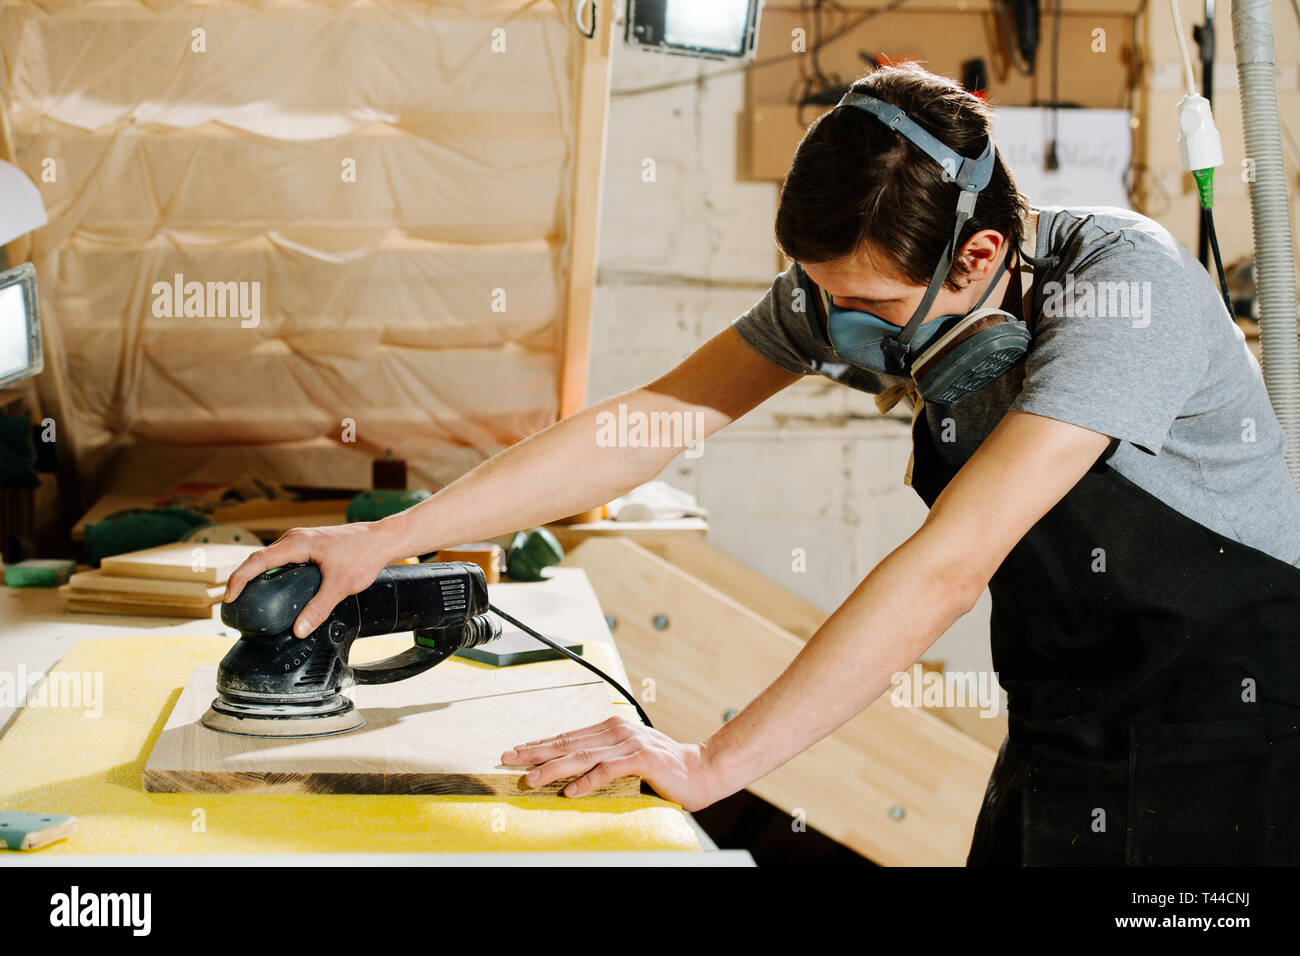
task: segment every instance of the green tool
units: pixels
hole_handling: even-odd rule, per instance
[[[527,531],[517,532],[511,540],[506,554],[507,574],[514,581],[539,581],[544,579],[542,572],[545,568],[561,563],[565,556],[563,549],[551,531],[541,527],[537,527]]]
[[[359,493],[350,501],[346,510],[346,520],[350,522],[375,521],[400,512],[430,497],[432,493],[427,490],[369,490]]]
[[[174,542],[182,539],[194,529],[210,523],[206,516],[192,509],[181,507],[163,507],[152,509],[128,509],[111,514],[98,523],[87,526],[85,530],[85,544],[86,562],[97,568],[103,558]]]

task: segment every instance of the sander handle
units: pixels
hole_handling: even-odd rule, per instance
[[[240,630],[242,639],[229,655],[244,658],[244,669],[253,673],[289,673],[289,660],[306,675],[313,672],[311,661],[334,659],[339,689],[356,684],[394,683],[428,670],[461,648],[482,644],[500,635],[501,624],[486,614],[489,608],[486,578],[480,566],[469,562],[439,562],[413,565],[385,567],[370,586],[341,600],[321,625],[300,642],[290,631],[298,614],[319,590],[323,576],[315,563],[295,563],[268,570],[249,582],[236,600],[222,605],[222,623]],[[348,660],[353,642],[360,638],[404,632],[415,631],[415,646],[386,659],[365,665],[351,665]],[[320,673],[309,680],[329,682]]]
[[[372,664],[360,665],[348,665],[353,684],[379,684],[396,682],[421,673],[446,659],[461,648],[477,646],[501,636],[500,622],[485,615],[479,615],[466,620],[463,624],[415,631],[416,646]]]
[[[316,631],[346,627],[348,640],[411,630],[454,626],[489,610],[486,578],[481,568],[469,562],[439,562],[426,564],[384,567],[372,584],[340,600]],[[323,580],[319,567],[313,563],[293,563],[270,569],[251,580],[235,601],[222,605],[221,622],[238,630],[244,637],[276,637],[289,632],[301,609],[316,595]]]
[[[434,562],[384,567],[372,585],[342,601],[324,625],[327,638],[341,645],[339,657],[346,669],[341,685],[394,683],[426,671],[453,654],[458,648],[484,642],[500,635],[500,625],[486,617],[488,602],[486,577],[481,567],[470,562]],[[415,646],[381,661],[355,666],[348,662],[352,642],[360,638],[390,634],[409,630],[417,632]]]
[[[335,613],[341,617],[354,615],[354,619],[345,622],[358,628],[355,637],[377,636],[410,630],[451,627],[462,624],[470,618],[486,613],[489,605],[486,577],[481,567],[470,562],[434,562],[410,565],[385,566],[370,586],[341,602]]]

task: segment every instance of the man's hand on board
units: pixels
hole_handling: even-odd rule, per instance
[[[718,798],[713,787],[714,779],[707,752],[702,744],[682,744],[632,718],[619,716],[610,718],[601,723],[523,745],[501,755],[505,766],[532,766],[536,768],[524,776],[524,783],[535,790],[559,779],[575,777],[562,791],[564,796],[576,797],[590,794],[621,776],[638,776],[650,784],[659,795],[680,805],[689,812],[708,806]]]

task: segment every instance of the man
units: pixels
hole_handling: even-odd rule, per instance
[[[904,398],[912,405],[914,454],[908,480],[930,508],[925,524],[869,573],[768,688],[706,741],[686,744],[623,718],[526,745],[502,756],[507,764],[532,767],[530,785],[577,775],[564,793],[579,796],[622,774],[636,774],[689,811],[704,807],[777,768],[869,705],[989,588],[994,663],[1009,698],[1009,725],[978,821],[969,859],[971,864],[1300,862],[1300,532],[1300,503],[1283,463],[1284,440],[1254,359],[1203,268],[1156,223],[1125,210],[1027,209],[991,140],[988,108],[947,80],[914,68],[881,70],[858,82],[844,103],[811,126],[782,189],[775,234],[793,264],[752,309],[657,381],[586,408],[504,451],[412,510],[372,524],[294,531],[248,560],[231,579],[228,598],[261,569],[293,561],[316,561],[324,571],[321,591],[302,613],[300,637],[393,559],[537,524],[598,505],[658,474],[674,449],[597,447],[597,416],[625,402],[629,411],[701,413],[706,437],[808,373],[876,394],[883,409]]]

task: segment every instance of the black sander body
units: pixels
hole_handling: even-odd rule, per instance
[[[200,721],[213,730],[240,735],[283,738],[324,736],[359,729],[365,722],[350,700],[339,692],[353,685],[392,683],[423,673],[462,648],[479,646],[501,635],[501,624],[489,615],[487,583],[482,568],[466,561],[391,566],[383,570],[372,585],[340,602],[325,621],[304,639],[291,634],[294,620],[321,586],[321,572],[315,564],[295,564],[269,570],[248,582],[236,600],[222,605],[221,620],[242,635],[218,666],[216,699]],[[413,647],[373,664],[353,665],[348,660],[353,642],[359,638],[414,631]]]

